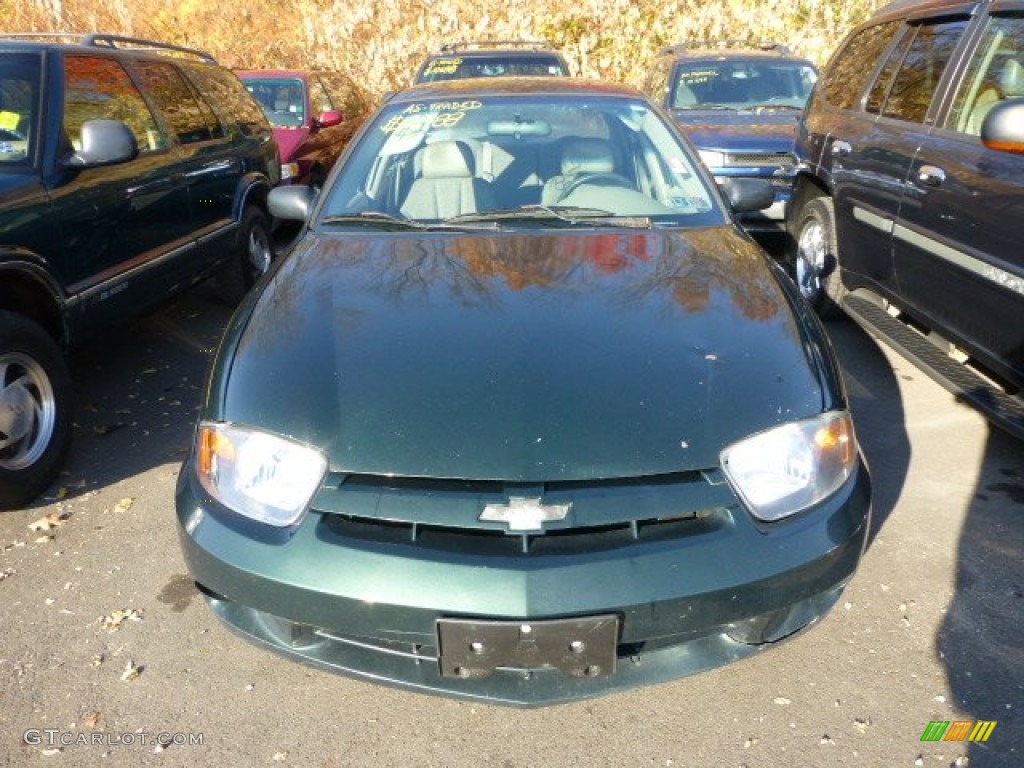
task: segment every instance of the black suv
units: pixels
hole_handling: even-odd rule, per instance
[[[227,291],[239,296],[272,259],[266,196],[280,176],[278,154],[267,118],[235,75],[201,52],[124,37],[93,35],[70,42],[58,35],[1,35],[0,40],[0,509],[20,506],[35,497],[57,476],[70,437],[71,391],[62,350],[116,322],[141,313],[176,292],[216,273],[223,279]]]
[[[666,48],[659,55],[641,90],[652,100],[667,110],[696,146],[705,164],[717,179],[741,177],[765,178],[776,188],[775,203],[767,210],[741,215],[740,222],[751,233],[778,236],[783,233],[786,207],[790,197],[797,164],[793,148],[798,120],[817,78],[817,69],[811,61],[793,54],[784,46],[772,43],[721,42],[684,43]]]
[[[1024,438],[1024,227],[1024,4],[1017,0],[966,2],[954,0],[904,1],[887,6],[849,35],[824,70],[799,130],[797,146],[801,167],[789,225],[796,278],[805,297],[827,315],[840,307],[963,399],[984,411],[996,423]]]
[[[414,83],[421,83],[453,79],[499,76],[570,76],[569,66],[561,53],[545,41],[515,41],[499,40],[495,41],[461,42],[444,45],[438,52],[427,57],[421,65],[414,79]]]

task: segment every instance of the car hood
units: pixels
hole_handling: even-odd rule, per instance
[[[672,110],[673,117],[682,130],[698,148],[740,151],[784,151],[793,149],[800,112],[792,111],[766,112],[759,115],[733,112],[696,113],[692,110]]]
[[[306,140],[310,133],[309,127],[289,127],[273,126],[273,135],[278,147],[281,163],[286,163],[291,162],[302,143]]]
[[[818,413],[831,398],[789,299],[759,247],[729,228],[682,232],[646,230],[543,234],[307,235],[228,331],[215,368],[206,416],[265,428],[321,447],[334,471],[387,475],[536,482],[650,475],[717,466],[724,445],[776,424]]]

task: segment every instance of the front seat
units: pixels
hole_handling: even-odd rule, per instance
[[[421,176],[413,182],[400,209],[401,214],[412,219],[439,220],[463,214],[492,210],[496,207],[492,192],[486,181],[475,177],[473,157],[465,143],[454,141],[440,141],[427,145],[422,151],[420,161]]]
[[[541,195],[541,203],[545,205],[556,204],[571,185],[582,177],[595,174],[614,173],[615,167],[612,145],[605,139],[592,137],[582,138],[569,140],[562,148],[560,168],[562,174],[551,177],[544,185]]]

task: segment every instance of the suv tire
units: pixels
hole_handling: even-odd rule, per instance
[[[57,476],[70,441],[71,413],[71,391],[69,375],[60,349],[50,336],[37,324],[17,314],[0,310],[0,510],[18,508],[29,502],[45,489]]]
[[[842,283],[840,274],[833,203],[828,197],[816,196],[805,200],[795,219],[793,264],[794,278],[801,294],[823,319],[835,318],[843,314],[840,305],[846,290]]]
[[[274,251],[268,216],[256,206],[248,206],[245,211],[240,226],[236,252],[229,262],[218,274],[217,280],[223,299],[230,304],[237,304],[241,299],[262,275],[268,271],[274,257]]]

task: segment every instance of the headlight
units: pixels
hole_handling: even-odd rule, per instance
[[[726,166],[726,158],[725,153],[719,151],[699,150],[698,153],[701,159],[709,169],[720,168]]]
[[[327,469],[327,461],[319,451],[286,438],[249,428],[225,423],[201,422],[198,428],[196,450],[198,475],[203,488],[225,506],[244,516],[272,526],[287,527],[297,522],[305,512]]]
[[[816,418],[790,423],[753,436],[726,448],[721,455],[722,467],[732,486],[754,516],[763,521],[776,521],[814,505],[838,490],[853,472],[857,461],[857,447],[850,415],[844,411],[826,413]]]

